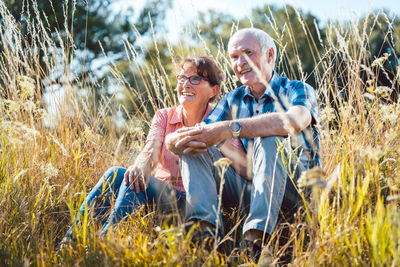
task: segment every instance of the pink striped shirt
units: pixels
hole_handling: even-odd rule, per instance
[[[154,177],[158,179],[171,184],[176,189],[182,192],[185,192],[182,181],[179,163],[179,157],[168,150],[164,142],[167,135],[183,127],[183,107],[180,105],[174,107],[162,109],[157,111],[153,118],[150,130],[147,137],[146,142],[160,140],[162,143],[161,152],[159,155],[159,160],[156,166]],[[207,117],[213,108],[209,105],[204,115],[203,119]],[[231,141],[234,146],[243,148],[241,144],[238,144],[238,140],[232,140]]]

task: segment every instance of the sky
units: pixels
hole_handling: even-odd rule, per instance
[[[322,23],[326,23],[329,19],[342,21],[349,19],[356,19],[363,15],[368,11],[385,8],[397,16],[400,16],[400,5],[398,0],[347,0],[349,1],[337,0],[326,1],[320,0],[283,0],[279,1],[275,0],[172,0],[173,4],[173,8],[167,12],[166,23],[166,28],[168,32],[168,36],[171,41],[178,39],[180,32],[185,24],[190,21],[195,19],[199,11],[205,11],[212,9],[218,12],[227,13],[238,19],[245,17],[250,16],[252,8],[261,7],[267,4],[275,5],[282,7],[285,3],[301,9],[305,12],[310,12],[322,21]],[[144,5],[145,0],[137,0],[132,4],[135,8],[139,8]]]

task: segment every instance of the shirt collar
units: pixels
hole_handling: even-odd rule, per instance
[[[179,123],[183,125],[183,107],[184,106],[180,105],[176,107],[175,107],[169,115],[168,118],[168,123],[171,124],[177,124]],[[211,105],[208,104],[206,111],[202,119],[203,120],[210,114],[213,109],[211,106]]]
[[[280,78],[278,74],[274,71],[273,70],[273,75],[269,84],[272,90],[275,95],[275,97],[278,97],[279,89],[280,88],[279,79]],[[249,97],[253,99],[254,97],[249,87],[247,85],[245,88],[245,93],[244,97]],[[269,90],[265,90],[264,94],[259,98],[261,99],[265,97],[265,96],[269,96],[271,99],[275,99],[272,96],[271,91]]]

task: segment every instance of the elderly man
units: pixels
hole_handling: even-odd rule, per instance
[[[187,196],[186,219],[201,222],[206,225],[215,226],[221,222],[218,205],[219,201],[218,197],[220,178],[212,163],[222,157],[220,151],[226,139],[235,138],[240,140],[247,152],[251,154],[252,173],[249,182],[239,177],[231,168],[224,176],[222,203],[230,201],[234,206],[243,203],[249,205],[248,214],[243,227],[246,244],[253,249],[255,260],[259,255],[262,244],[275,229],[280,215],[294,212],[299,198],[294,184],[301,170],[307,169],[320,164],[319,155],[319,138],[316,126],[318,118],[316,95],[312,87],[300,81],[292,81],[277,74],[274,70],[276,55],[276,47],[272,38],[262,30],[250,28],[237,31],[231,38],[228,45],[228,51],[234,73],[243,85],[223,96],[212,112],[204,121],[206,125],[194,128],[185,128],[166,139],[168,149],[175,153],[180,154],[182,177]],[[292,162],[298,162],[290,166],[284,166],[288,156],[292,154]],[[290,143],[291,149],[283,153],[282,143]],[[286,138],[289,142],[283,142]]]

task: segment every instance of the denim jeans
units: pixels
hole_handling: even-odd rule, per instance
[[[226,204],[245,208],[248,214],[243,227],[243,233],[251,229],[255,229],[272,234],[276,226],[281,210],[292,211],[297,207],[299,196],[293,184],[298,178],[303,167],[300,162],[293,174],[294,182],[290,179],[278,148],[278,140],[283,142],[283,137],[275,137],[255,138],[252,157],[252,182],[242,179],[230,166],[225,174],[221,205],[225,206]],[[220,210],[218,197],[220,178],[217,170],[212,163],[224,156],[214,147],[210,147],[207,152],[197,157],[190,155],[181,155],[182,178],[186,194],[186,220],[198,219],[209,222],[215,226],[217,222],[221,222],[221,215],[216,212]],[[217,226],[223,231],[221,223]]]
[[[80,215],[84,216],[85,212],[85,205],[87,205],[87,210],[93,213],[94,218],[104,215],[108,212],[110,213],[101,231],[101,235],[105,235],[111,226],[144,205],[153,206],[162,211],[167,212],[177,211],[183,209],[185,202],[185,194],[173,188],[167,183],[153,177],[152,176],[145,192],[141,191],[137,194],[126,186],[123,180],[126,169],[122,167],[110,167],[104,174],[95,186],[87,196],[85,201],[81,205],[76,224],[79,224],[79,219]],[[66,235],[72,237],[72,228],[71,226]],[[115,204],[110,212],[112,198],[115,198]]]

